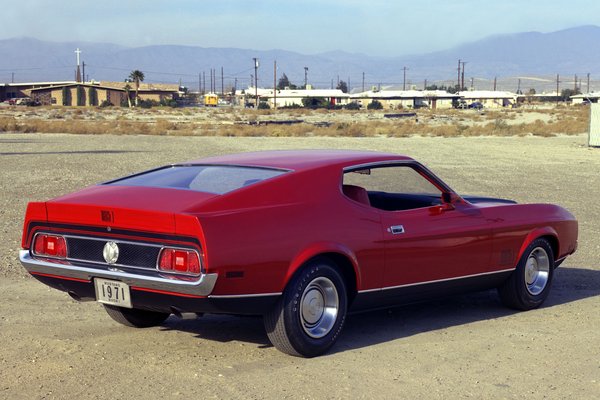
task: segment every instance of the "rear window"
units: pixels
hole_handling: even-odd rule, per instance
[[[219,194],[222,194],[272,178],[288,172],[284,170],[254,167],[226,166],[195,166],[170,166],[113,181],[106,183],[112,185],[175,188]]]

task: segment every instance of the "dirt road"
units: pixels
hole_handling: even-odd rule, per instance
[[[0,398],[12,399],[201,398],[328,398],[392,398],[581,399],[600,398],[600,149],[585,148],[585,136],[545,138],[406,138],[235,138],[0,134],[0,240],[3,244],[0,252]],[[558,269],[552,291],[543,308],[520,314],[503,308],[492,291],[349,317],[345,330],[330,355],[308,360],[286,356],[270,346],[260,319],[210,315],[196,320],[169,319],[162,327],[136,330],[115,324],[96,303],[80,303],[27,277],[16,260],[26,202],[47,199],[82,187],[161,164],[229,152],[288,148],[349,148],[391,151],[411,155],[425,163],[460,193],[506,197],[522,202],[553,202],[569,208],[580,220],[579,251]]]

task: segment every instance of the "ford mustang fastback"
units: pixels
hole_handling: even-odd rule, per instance
[[[38,280],[81,301],[99,301],[115,321],[133,328],[161,325],[170,315],[217,313],[263,316],[267,335],[276,348],[291,355],[311,357],[325,353],[340,336],[347,313],[423,300],[456,293],[497,288],[502,304],[523,311],[539,307],[548,296],[555,268],[577,248],[578,221],[566,209],[550,204],[518,204],[509,200],[459,195],[420,163],[407,156],[374,152],[312,150],[261,152],[213,157],[159,168],[103,183],[45,202],[28,203],[20,253],[21,264]]]

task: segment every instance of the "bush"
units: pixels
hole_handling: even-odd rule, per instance
[[[66,86],[62,88],[62,105],[65,106],[71,106],[72,101],[71,98],[71,92],[69,87]]]
[[[147,109],[151,108],[155,106],[159,106],[160,104],[157,102],[153,100],[139,100],[138,102],[138,106],[142,108]]]
[[[346,110],[360,110],[360,104],[357,102],[352,102],[348,104],[345,107]]]
[[[323,108],[328,108],[330,104],[327,100],[318,98],[306,97],[302,99],[303,106],[306,108],[314,109]]]
[[[89,92],[89,104],[92,106],[97,106],[98,104],[98,98],[97,91],[95,87],[90,87]]]
[[[269,104],[266,102],[260,102],[258,106],[258,109],[269,109],[271,108]]]
[[[108,107],[110,107],[114,106],[109,100],[105,100],[98,106],[102,108]]]
[[[373,100],[372,102],[368,104],[367,109],[370,110],[379,110],[383,109],[383,107],[382,103],[377,100]]]
[[[176,108],[178,107],[178,102],[174,99],[170,99],[162,98],[159,104],[162,106]]]
[[[77,86],[77,92],[76,90],[77,96],[77,106],[84,106],[85,104],[85,89],[81,86]]]

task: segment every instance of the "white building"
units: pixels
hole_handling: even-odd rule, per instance
[[[384,109],[391,110],[406,108],[411,109],[424,107],[434,109],[445,109],[453,107],[453,102],[457,101],[460,96],[441,90],[431,90],[427,91],[415,90],[383,90],[379,91],[369,91],[353,94],[350,97],[351,101],[355,101],[365,108],[374,100],[380,101]]]
[[[324,100],[331,105],[344,105],[348,104],[350,95],[338,89],[285,89],[281,90],[277,89],[275,93],[273,89],[267,89],[250,87],[244,90],[245,95],[253,97],[257,94],[261,102],[267,102],[272,109],[275,105],[278,107],[286,107],[303,106],[303,99],[307,98],[312,99]],[[235,95],[242,95],[239,91]]]
[[[463,91],[457,93],[461,98],[468,105],[474,102],[480,102],[484,108],[494,108],[509,107],[517,103],[517,94],[511,92],[501,91],[494,91],[474,90],[472,91]]]

